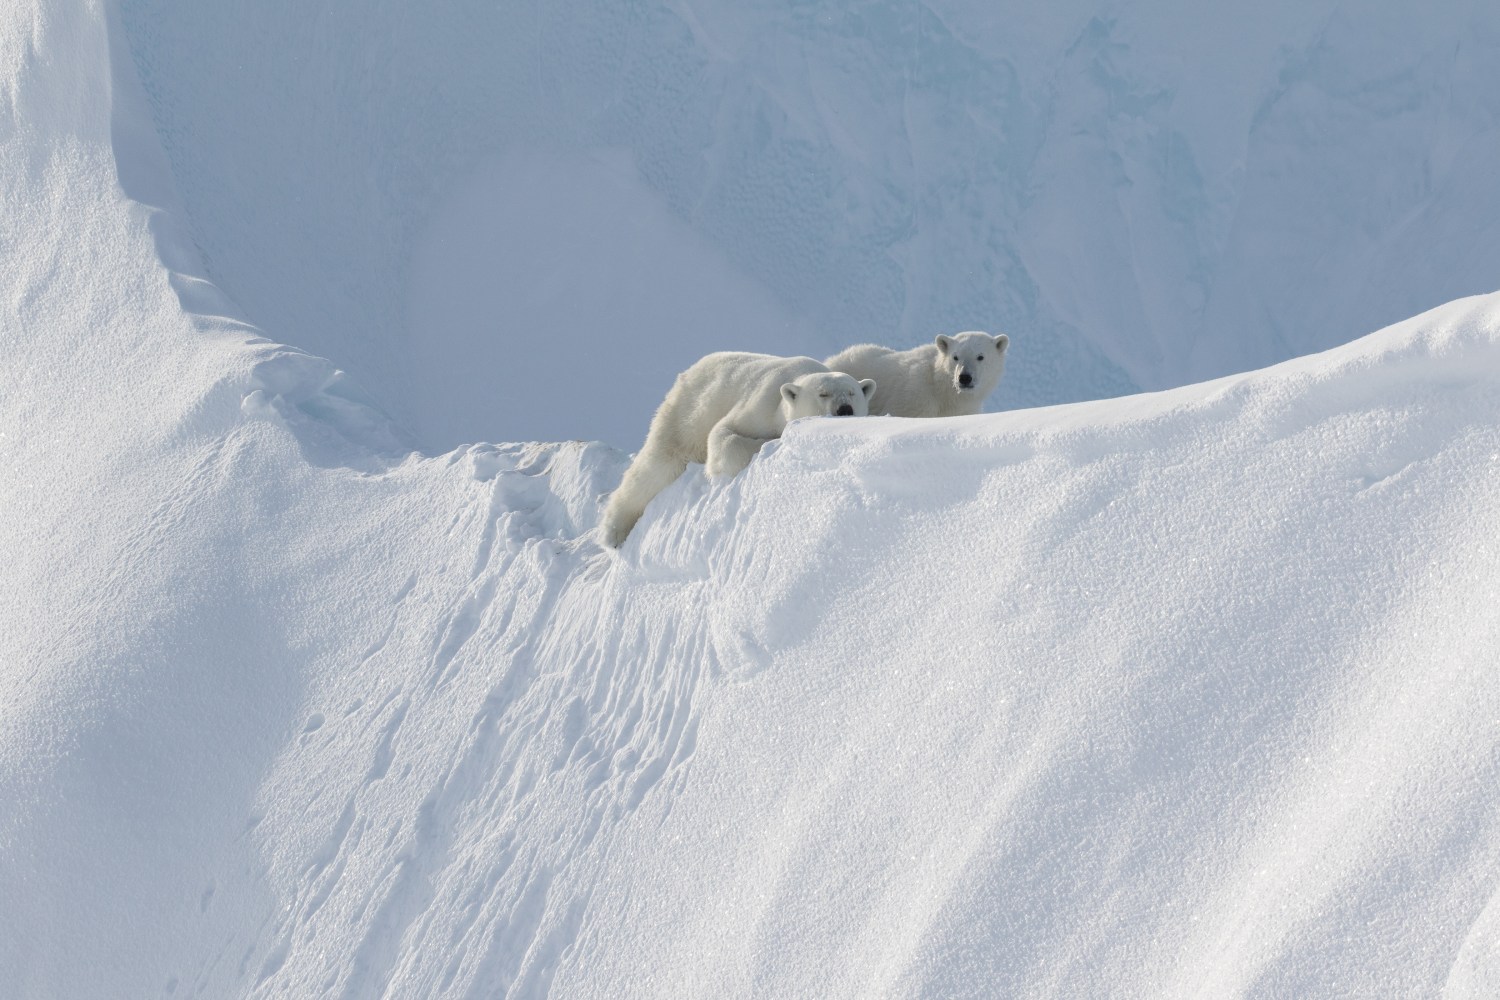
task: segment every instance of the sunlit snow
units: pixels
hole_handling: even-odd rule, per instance
[[[0,9],[0,919],[0,997],[1430,997],[1500,996],[1500,292],[1500,135],[1500,11],[1484,4],[927,4],[601,3],[400,6],[16,0]],[[989,412],[973,418],[800,420],[729,482],[690,471],[659,496],[618,553],[594,540],[598,512],[676,371],[722,347],[820,355],[862,339],[904,346],[974,327],[1012,335],[1011,360]]]

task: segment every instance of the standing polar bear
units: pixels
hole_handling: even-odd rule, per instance
[[[978,414],[987,395],[996,387],[1002,376],[1009,339],[1005,334],[994,336],[981,332],[966,332],[951,336],[939,335],[933,343],[902,352],[871,344],[855,345],[826,360],[830,369],[846,372],[857,378],[874,378],[879,386],[868,406],[870,414],[909,417],[940,417]]]
[[[788,358],[748,353],[721,352],[708,355],[680,374],[653,418],[644,442],[609,501],[603,517],[604,541],[619,548],[640,517],[649,501],[681,474],[689,463],[704,463],[710,476],[732,476],[742,470],[766,441],[780,437],[788,421],[808,415],[864,416],[877,383],[870,379],[858,381],[809,357]]]

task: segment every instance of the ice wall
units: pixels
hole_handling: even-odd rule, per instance
[[[728,347],[819,354],[864,338],[907,345],[956,328],[995,328],[1016,336],[1010,374],[993,405],[1005,408],[1181,384],[1330,346],[1445,300],[1500,286],[1500,202],[1488,167],[1500,157],[1500,8],[1484,3],[1337,5],[1331,1],[1203,6],[1184,2],[936,3],[457,3],[417,8],[395,2],[311,8],[287,0],[211,7],[185,0],[122,0],[127,33],[209,274],[270,336],[329,357],[358,378],[430,448],[468,440],[595,438],[633,448],[671,376],[701,352]]]

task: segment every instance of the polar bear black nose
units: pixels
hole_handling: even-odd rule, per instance
[[[970,386],[973,382],[973,378],[970,372],[966,371],[962,371],[959,376],[959,382],[961,386],[966,387]]]
[[[852,405],[843,402],[835,411],[837,416],[852,416],[854,412]]]

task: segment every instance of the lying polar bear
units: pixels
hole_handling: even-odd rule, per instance
[[[780,437],[786,424],[795,418],[821,415],[864,416],[877,383],[870,379],[858,381],[809,357],[788,358],[748,353],[722,352],[708,355],[680,374],[653,418],[644,443],[608,502],[602,521],[605,543],[619,548],[652,498],[677,478],[689,463],[704,463],[710,476],[732,476],[742,470],[766,441]]]
[[[910,417],[939,417],[978,414],[986,396],[996,387],[1003,373],[1009,338],[1003,334],[994,336],[981,332],[966,332],[951,336],[938,335],[933,343],[902,352],[871,344],[855,345],[826,360],[828,368],[849,373],[856,378],[872,378],[880,384],[868,407],[871,414]]]

